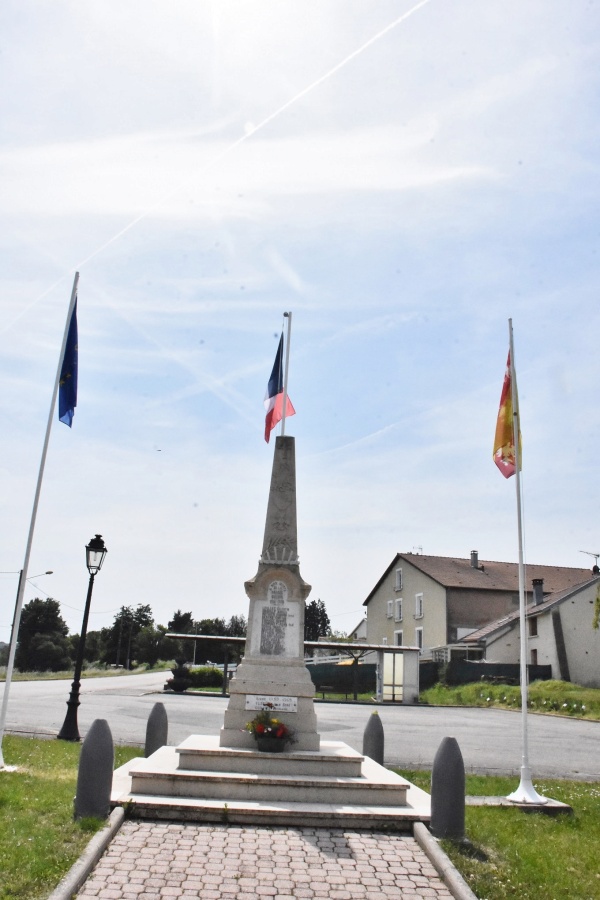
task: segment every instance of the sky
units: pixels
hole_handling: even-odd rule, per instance
[[[72,284],[78,270],[79,394],[72,430],[54,416],[28,574],[26,597],[55,597],[72,632],[79,632],[88,581],[84,545],[99,532],[109,551],[95,583],[89,629],[110,625],[121,605],[150,604],[157,623],[166,624],[178,608],[202,618],[248,614],[244,582],[255,575],[261,550],[274,446],[264,441],[264,394],[287,311],[292,311],[289,393],[297,412],[285,429],[296,441],[298,533],[301,574],[325,605],[335,631],[351,631],[363,617],[363,601],[397,551],[517,562],[515,479],[505,480],[492,462],[492,446],[512,318],[522,426],[525,558],[532,563],[591,568],[600,549],[598,477],[600,354],[599,254],[600,6],[593,0],[369,0],[85,0],[6,0],[0,9],[0,485],[0,640],[8,640]]]

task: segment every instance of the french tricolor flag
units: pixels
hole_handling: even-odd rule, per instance
[[[264,401],[266,411],[265,430],[265,441],[269,442],[271,432],[281,420],[283,416],[283,397],[284,393],[283,378],[283,332],[282,332],[272,371],[268,383]],[[286,418],[296,413],[288,395],[287,397],[285,414]]]

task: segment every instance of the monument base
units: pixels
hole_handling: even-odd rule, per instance
[[[276,661],[252,658],[244,658],[229,686],[230,698],[220,735],[220,746],[255,750],[255,740],[252,734],[246,730],[246,724],[268,703],[272,703],[280,718],[293,731],[294,741],[290,746],[294,751],[319,751],[320,741],[313,701],[314,685],[303,660]]]
[[[271,754],[219,746],[217,737],[192,735],[176,748],[165,746],[148,758],[134,759],[114,772],[111,805],[126,805],[130,817],[276,826],[333,827],[410,831],[415,821],[428,822],[430,818],[430,798],[425,792],[341,742],[323,741],[320,752],[295,751]]]

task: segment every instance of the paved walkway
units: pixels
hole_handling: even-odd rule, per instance
[[[339,829],[245,827],[135,821],[125,821],[78,895],[80,900],[186,900],[193,897],[208,900],[278,900],[285,898],[348,900],[382,900],[386,898],[433,898],[451,900],[452,895],[412,836],[374,832],[361,833]]]

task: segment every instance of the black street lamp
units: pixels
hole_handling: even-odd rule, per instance
[[[62,727],[57,737],[64,740],[74,741],[80,741],[77,718],[77,711],[80,704],[79,698],[81,674],[83,663],[88,620],[95,575],[100,571],[107,552],[101,535],[95,535],[86,547],[86,563],[90,576],[78,649],[71,691],[67,702],[68,710]]]

